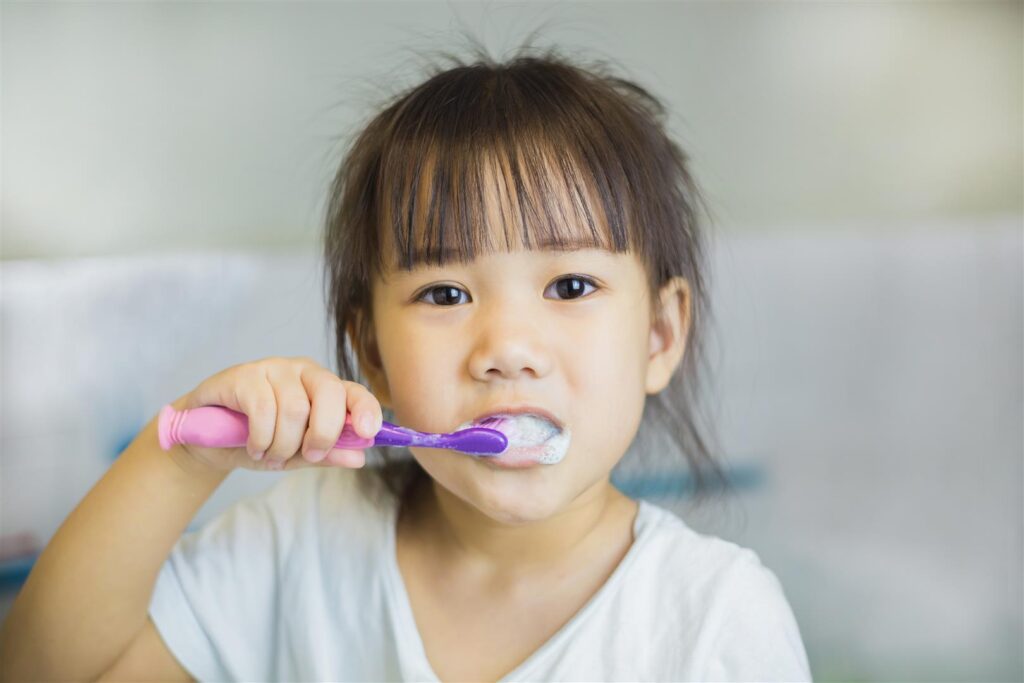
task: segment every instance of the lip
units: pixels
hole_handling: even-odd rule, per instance
[[[560,431],[564,429],[564,423],[555,415],[549,411],[538,406],[526,405],[519,405],[517,406],[502,406],[491,409],[487,412],[479,415],[472,420],[472,425],[477,425],[486,418],[504,415],[509,415],[532,414],[546,419],[556,426]]]
[[[479,460],[479,462],[488,467],[509,470],[520,470],[546,467],[534,459],[517,457],[511,458],[504,454],[498,456]]]

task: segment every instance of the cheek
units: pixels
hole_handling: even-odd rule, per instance
[[[407,329],[395,327],[383,331],[381,338],[381,355],[390,390],[393,409],[397,423],[420,431],[443,432],[452,430],[459,422],[450,423],[456,416],[445,410],[438,410],[438,406],[459,406],[462,402],[459,395],[459,386],[451,379],[458,376],[460,350],[455,347],[451,338],[442,335],[415,333]]]
[[[632,321],[618,319],[600,327],[598,332],[589,334],[585,340],[579,340],[561,351],[565,362],[572,372],[581,390],[586,391],[594,390],[605,391],[630,392],[642,379],[646,354],[646,338],[642,339],[637,335]]]
[[[593,336],[588,344],[581,345],[577,352],[565,354],[566,362],[571,364],[572,392],[575,398],[573,411],[582,428],[575,431],[573,450],[586,453],[605,464],[622,456],[632,440],[641,420],[646,396],[644,388],[645,381],[648,335],[641,333],[644,321],[638,320],[635,312],[619,310],[619,316],[605,324],[603,334]]]

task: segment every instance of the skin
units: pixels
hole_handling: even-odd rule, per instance
[[[412,455],[430,475],[429,487],[413,496],[402,509],[397,530],[398,561],[430,663],[442,680],[496,680],[527,658],[579,610],[607,579],[630,547],[637,505],[610,485],[610,473],[632,441],[641,420],[645,396],[663,390],[681,360],[689,326],[689,290],[685,279],[673,279],[660,290],[656,318],[651,317],[644,265],[635,254],[592,249],[572,251],[524,250],[520,243],[515,249],[482,254],[471,262],[419,267],[408,273],[391,267],[373,281],[373,333],[357,351],[373,395],[393,410],[398,423],[423,431],[445,432],[500,405],[534,404],[553,412],[572,430],[572,443],[562,462],[513,471],[442,449],[411,448]],[[570,275],[593,279],[575,298],[562,298],[556,283]],[[431,287],[458,287],[455,303],[434,304]]]

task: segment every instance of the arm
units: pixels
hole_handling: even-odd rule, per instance
[[[271,358],[240,364],[215,374],[171,405],[178,410],[219,404],[249,416],[247,447],[217,448],[178,445],[165,452],[160,449],[157,435],[158,417],[154,417],[68,517],[39,558],[0,632],[0,681],[63,679],[185,677],[187,672],[173,659],[147,615],[160,572],[191,518],[233,469],[288,470],[304,467],[363,466],[364,451],[335,448],[348,414],[370,420],[369,426],[358,420],[358,433],[369,440],[379,431],[382,418],[380,403],[362,385],[342,380],[308,358]]]
[[[160,656],[144,658],[160,668],[147,673],[187,678],[187,674],[170,655],[146,615],[158,572],[192,517],[229,473],[206,469],[172,451],[164,453],[158,444],[154,417],[68,517],[38,559],[0,632],[0,679],[5,681],[51,679],[95,679],[117,663],[122,667],[137,660],[125,655],[129,647]],[[137,669],[125,675],[142,673]]]

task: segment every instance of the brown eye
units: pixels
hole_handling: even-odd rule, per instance
[[[569,300],[581,298],[590,293],[585,289],[588,285],[596,290],[596,284],[588,278],[573,276],[569,276],[560,279],[552,283],[560,298]]]
[[[441,306],[450,306],[459,303],[459,295],[464,292],[459,288],[449,285],[443,285],[428,288],[422,292],[416,301],[423,301]]]

